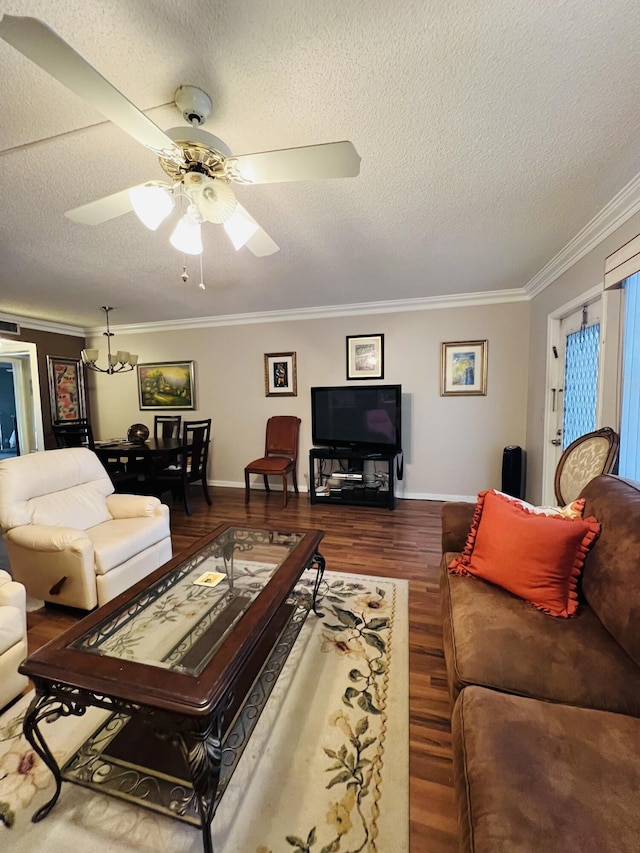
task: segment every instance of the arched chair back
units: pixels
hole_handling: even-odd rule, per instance
[[[287,475],[291,473],[294,490],[298,494],[297,474],[296,470],[297,462],[300,418],[293,416],[273,416],[267,421],[265,440],[265,451],[264,456],[249,463],[245,468],[245,503],[249,503],[250,497],[250,474],[263,475],[265,491],[270,492],[268,476],[273,475],[282,477],[283,495],[283,508],[287,503]]]
[[[600,474],[611,473],[617,460],[619,445],[619,438],[617,433],[609,427],[604,428],[588,433],[574,440],[564,451],[556,468],[554,485],[556,500],[561,505],[566,505],[577,498],[585,485]]]

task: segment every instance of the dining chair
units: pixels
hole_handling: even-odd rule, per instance
[[[291,472],[294,491],[298,494],[297,475],[296,468],[297,462],[299,431],[301,420],[294,416],[273,416],[267,421],[265,441],[265,451],[264,456],[254,460],[245,467],[245,504],[250,502],[250,475],[255,474],[262,475],[265,491],[270,492],[268,476],[273,475],[282,477],[283,489],[282,507],[286,506],[288,497],[287,486],[287,475]]]
[[[189,492],[189,487],[191,483],[201,482],[203,493],[209,506],[212,502],[208,491],[207,476],[207,467],[211,430],[211,418],[194,421],[184,421],[182,425],[182,445],[175,465],[163,469],[154,473],[153,483],[155,492],[159,495],[170,490],[174,498],[179,495],[182,497],[187,515],[192,514]]]
[[[577,498],[585,485],[597,476],[611,472],[617,460],[619,445],[619,435],[609,427],[605,427],[586,434],[576,439],[565,448],[556,467],[554,486],[556,499],[559,505],[566,505]]]
[[[154,420],[154,438],[175,439],[180,437],[182,419],[181,415],[155,415]]]
[[[84,446],[95,451],[95,444],[90,422],[86,419],[70,419],[53,421],[52,428],[55,440],[58,448],[79,447]]]

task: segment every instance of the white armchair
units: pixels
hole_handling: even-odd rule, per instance
[[[13,578],[25,585],[28,596],[45,601],[88,610],[105,603],[170,559],[172,555],[168,508],[155,497],[114,493],[114,487],[105,469],[94,452],[86,448],[75,447],[36,453],[0,461],[0,526],[4,531],[7,553]]]
[[[18,666],[27,656],[26,594],[24,586],[14,581],[7,572],[0,570],[0,710],[26,688],[28,683],[27,677],[18,673]]]

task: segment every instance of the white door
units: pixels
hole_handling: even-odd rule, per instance
[[[553,484],[555,471],[563,450],[576,438],[597,428],[598,420],[598,383],[600,364],[602,313],[602,299],[598,298],[562,317],[552,326],[551,353],[547,409],[547,445],[545,449],[544,503],[555,503]]]

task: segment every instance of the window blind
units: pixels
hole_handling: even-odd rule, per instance
[[[640,480],[640,274],[636,273],[624,281],[625,299],[624,322],[622,407],[620,437],[619,475],[631,479]]]

